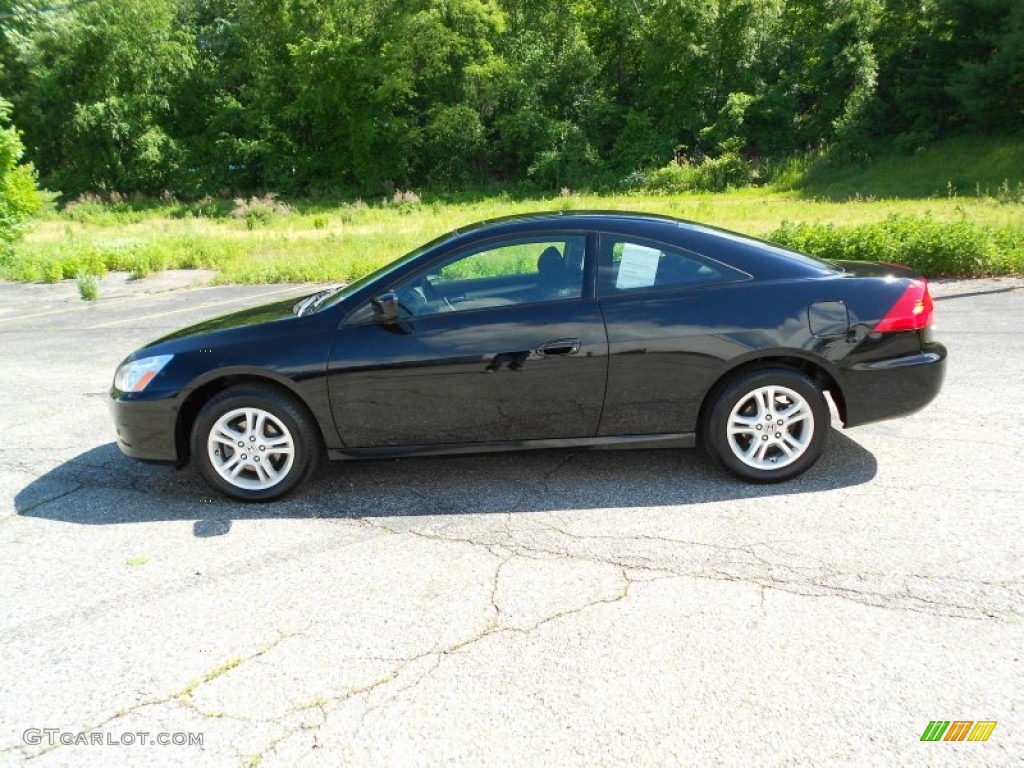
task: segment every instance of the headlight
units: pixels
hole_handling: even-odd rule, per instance
[[[114,378],[114,387],[123,392],[142,392],[152,380],[167,364],[172,359],[174,355],[160,355],[138,359],[122,364],[118,369]]]

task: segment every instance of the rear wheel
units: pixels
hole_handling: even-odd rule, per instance
[[[245,385],[226,390],[210,400],[198,414],[192,429],[191,453],[205,479],[225,494],[244,501],[265,501],[278,498],[292,490],[308,476],[318,462],[320,455],[319,436],[316,425],[299,403],[276,388],[263,385]]]
[[[822,391],[804,374],[788,368],[757,369],[740,376],[728,384],[718,393],[703,429],[703,443],[713,459],[730,472],[748,481],[763,483],[780,482],[797,476],[811,467],[821,455],[830,425],[830,413]]]

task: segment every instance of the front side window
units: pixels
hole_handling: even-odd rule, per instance
[[[402,310],[413,316],[472,310],[582,297],[586,237],[582,235],[520,238],[490,243],[460,253],[448,260],[435,264],[404,282],[396,290]]]
[[[601,294],[605,296],[640,291],[697,286],[748,279],[746,274],[722,264],[681,249],[673,249],[665,245],[602,237],[601,260]]]

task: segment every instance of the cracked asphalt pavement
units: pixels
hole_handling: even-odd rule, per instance
[[[1018,426],[1024,362],[1024,280],[935,283],[938,338],[951,348],[946,388],[928,410],[900,420],[831,433],[828,453],[808,475],[781,486],[752,487],[721,475],[699,451],[554,452],[329,464],[295,495],[275,505],[241,506],[211,493],[195,473],[136,463],[119,455],[105,400],[115,365],[142,342],[208,316],[311,290],[301,286],[174,287],[165,280],[119,283],[91,305],[78,301],[72,285],[0,287],[0,765],[61,766],[607,765],[856,764],[1017,765],[1024,750],[1024,562],[1021,531],[1024,477]],[[923,743],[920,734],[934,720],[997,720],[985,743]],[[104,744],[55,744],[25,736],[29,728],[99,736]],[[202,734],[202,745],[121,743],[139,734]]]

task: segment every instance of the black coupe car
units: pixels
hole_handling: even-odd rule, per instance
[[[134,458],[183,464],[192,459],[212,486],[240,500],[271,500],[297,487],[323,457],[340,459],[551,448],[703,446],[721,466],[747,481],[774,482],[796,477],[819,459],[830,427],[829,394],[845,427],[911,413],[934,399],[943,379],[946,349],[931,339],[932,304],[926,282],[899,266],[871,263],[828,263],[743,236],[671,218],[642,214],[575,212],[525,215],[475,224],[449,233],[350,285],[209,320],[164,337],[131,354],[116,371],[110,400],[121,450]]]

